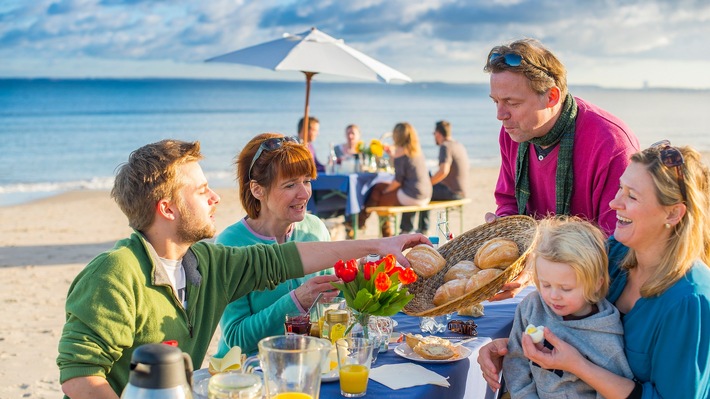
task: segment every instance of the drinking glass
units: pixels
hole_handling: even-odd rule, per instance
[[[366,394],[370,368],[372,361],[373,344],[370,339],[360,338],[343,338],[336,341],[337,359],[338,357],[341,395],[350,398],[363,396]]]
[[[208,388],[208,399],[262,399],[262,382],[259,376],[252,374],[246,374],[239,372],[227,372],[216,374],[209,379]]]
[[[299,313],[291,313],[287,314],[286,313],[284,326],[286,335],[292,334],[303,335],[308,335],[311,327],[310,318],[309,314]]]
[[[318,399],[320,389],[323,358],[327,357],[331,346],[322,339],[303,335],[297,335],[274,336],[262,339],[258,344],[259,350],[258,355],[263,373],[265,399]]]
[[[325,313],[330,310],[343,309],[347,309],[347,306],[345,298],[337,297],[332,298],[320,298],[316,305],[316,311],[318,319],[318,330],[322,333],[323,329],[323,325],[325,320]]]

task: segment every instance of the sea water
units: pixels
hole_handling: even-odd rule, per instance
[[[205,159],[201,164],[213,187],[232,187],[234,183],[233,160],[245,143],[259,133],[272,131],[295,136],[298,122],[304,113],[305,86],[303,82],[147,79],[116,80],[108,79],[64,80],[38,79],[0,79],[0,206],[14,204],[68,190],[111,188],[116,168],[127,159],[131,151],[145,144],[167,138],[200,141]],[[345,126],[354,122],[360,126],[365,141],[386,136],[398,122],[408,121],[417,129],[430,169],[436,168],[438,150],[432,135],[436,121],[444,119],[451,121],[454,138],[464,144],[474,166],[493,166],[499,163],[498,142],[499,122],[486,84],[461,85],[433,83],[394,84],[356,83],[322,83],[315,79],[311,88],[310,114],[320,119],[320,134],[314,145],[322,163],[328,155],[329,145],[343,142]],[[710,150],[710,137],[705,130],[710,124],[710,91],[674,90],[618,90],[571,86],[571,92],[596,104],[622,118],[638,135],[643,146],[667,137],[675,144],[691,144],[702,150]]]

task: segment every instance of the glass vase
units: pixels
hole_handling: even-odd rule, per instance
[[[350,329],[350,335],[354,338],[370,338],[369,324],[371,315],[367,313],[362,313],[351,309],[352,315],[352,323]]]

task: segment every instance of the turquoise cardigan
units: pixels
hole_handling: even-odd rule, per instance
[[[239,346],[243,353],[250,355],[255,354],[258,350],[257,344],[264,337],[284,334],[284,318],[287,313],[304,311],[294,301],[290,293],[301,285],[309,278],[316,275],[332,274],[332,268],[324,271],[316,273],[304,277],[289,280],[270,290],[252,292],[228,305],[220,321],[220,327],[222,334],[219,339],[217,357],[223,357],[232,346]],[[261,236],[249,228],[244,219],[228,227],[217,236],[216,243],[233,246],[244,246],[258,243],[271,244],[276,242],[274,237],[267,237]],[[288,240],[294,242],[319,241],[330,241],[330,234],[327,228],[319,218],[308,213],[303,221],[295,223]]]

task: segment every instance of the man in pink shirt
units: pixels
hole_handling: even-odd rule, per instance
[[[484,70],[490,73],[490,96],[496,105],[498,118],[502,123],[499,139],[502,162],[495,193],[497,211],[486,215],[486,220],[491,221],[500,216],[524,214],[539,218],[552,214],[576,215],[597,223],[608,234],[612,234],[617,218],[608,205],[615,195],[619,184],[619,178],[629,163],[630,156],[639,150],[638,139],[621,120],[598,107],[568,93],[565,67],[554,55],[534,39],[521,39],[506,45],[496,46],[491,50]]]

